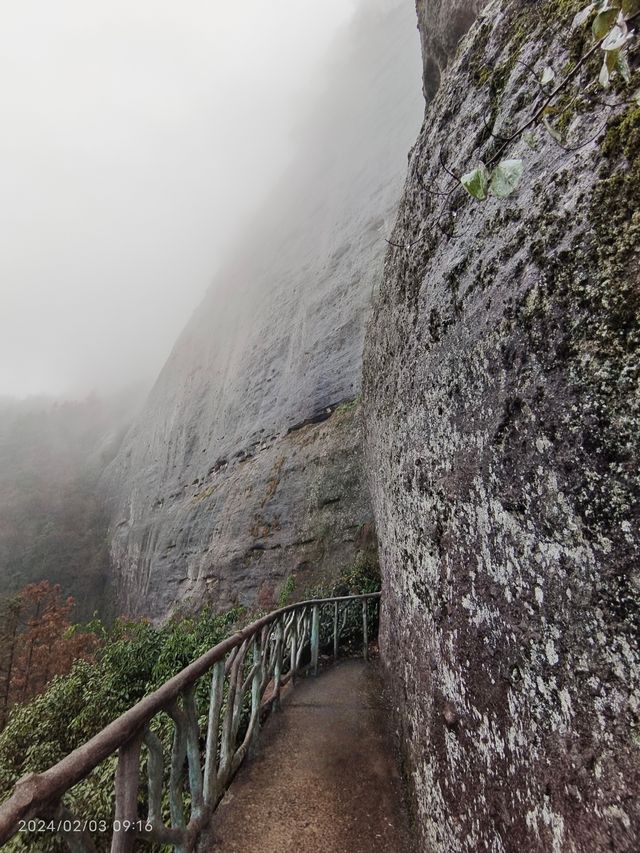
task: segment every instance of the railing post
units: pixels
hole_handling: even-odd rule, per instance
[[[224,716],[217,783],[219,790],[223,790],[229,781],[241,713],[242,691],[242,670],[248,643],[246,639],[235,656],[230,671]]]
[[[169,785],[169,803],[172,829],[184,830],[185,824],[183,789],[183,772],[185,759],[187,755],[187,734],[185,722],[185,716],[177,701],[173,700],[167,708],[167,712],[173,718],[174,728],[171,758]]]
[[[282,674],[283,656],[283,628],[281,620],[279,620],[275,630],[276,641],[275,656],[274,679],[274,685],[272,707],[275,711],[280,708],[280,698]]]
[[[133,853],[135,842],[135,830],[126,831],[121,825],[125,822],[130,822],[133,827],[138,819],[138,796],[140,761],[140,754],[143,732],[140,731],[119,749],[115,785],[116,798],[115,821],[111,847],[111,853]]]
[[[320,619],[319,606],[315,604],[312,609],[311,643],[311,657],[312,671],[315,677],[318,673],[319,643],[319,623]]]
[[[310,622],[309,608],[304,606],[296,622],[296,672],[297,672],[302,660],[305,651],[307,630]],[[311,648],[311,643],[309,639],[309,644]]]
[[[164,768],[164,761],[162,743],[156,734],[147,727],[144,737],[144,741],[148,752],[147,768],[148,782],[148,819],[152,827],[159,826],[162,822],[162,796]]]
[[[189,782],[189,786],[191,797],[191,814],[195,817],[199,817],[204,813],[203,778],[199,744],[200,736],[195,698],[195,685],[191,685],[188,689],[183,692],[183,706],[186,731],[186,740]]]
[[[297,623],[294,615],[294,619],[291,628],[291,638],[290,661],[290,682],[292,686],[295,684],[296,672],[297,650]]]
[[[362,602],[362,611],[363,633],[363,656],[365,661],[369,660],[368,659],[368,636],[367,613],[367,599],[365,598]]]
[[[217,785],[217,761],[220,715],[223,699],[225,672],[225,660],[215,663],[212,670],[206,746],[205,753],[204,788],[204,800],[207,807],[215,806],[215,802],[218,794]]]
[[[254,639],[253,656],[253,663],[254,671],[252,681],[252,691],[251,702],[252,704],[250,725],[254,726],[249,747],[252,752],[254,752],[260,728],[260,706],[261,694],[262,672],[262,649],[260,636],[256,635]]]
[[[337,660],[338,656],[338,603],[337,600],[334,604],[334,612],[333,635],[333,648],[334,660]]]

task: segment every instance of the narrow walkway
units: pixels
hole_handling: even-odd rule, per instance
[[[322,672],[317,678],[302,679],[283,700],[283,711],[271,715],[260,735],[256,755],[242,767],[213,818],[210,838],[203,849],[217,853],[288,853],[411,853],[410,834],[403,799],[402,786],[387,728],[387,717],[381,697],[381,685],[376,662],[345,661]]]

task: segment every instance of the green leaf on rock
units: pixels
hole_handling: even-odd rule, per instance
[[[463,187],[471,196],[477,200],[482,201],[487,198],[489,183],[489,174],[484,164],[479,164],[481,165],[462,176],[461,181]]]
[[[619,12],[619,8],[608,8],[598,13],[594,20],[592,27],[593,34],[596,39],[599,40],[605,37],[617,19]]]
[[[620,51],[612,51],[605,54],[605,61],[608,70],[610,74],[616,70],[620,56]]]
[[[552,81],[555,77],[555,73],[552,68],[546,67],[544,70],[540,81],[542,86],[545,86]]]
[[[491,193],[498,198],[505,198],[512,194],[519,184],[524,171],[523,161],[519,159],[502,160],[495,169],[491,177],[490,188]]]
[[[629,83],[631,79],[631,72],[628,60],[625,54],[620,54],[617,60],[617,69],[626,83]]]
[[[626,43],[632,38],[632,34],[630,34],[625,24],[622,26],[614,26],[604,40],[602,44],[602,49],[609,52],[616,52],[623,48]]]

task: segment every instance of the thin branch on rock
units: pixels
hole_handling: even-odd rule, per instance
[[[542,83],[534,69],[530,65],[519,59],[516,59],[516,63],[524,67],[531,75],[538,86],[542,94],[546,96],[548,92],[545,87]]]
[[[565,145],[555,138],[552,135],[545,126],[545,130],[554,143],[563,150],[567,152],[575,152],[593,143],[603,132],[607,126],[607,122],[605,122],[594,135],[584,142],[574,146],[567,146]]]
[[[427,193],[431,195],[443,197],[449,197],[455,188],[454,186],[451,190],[445,191],[438,189],[434,190],[427,186],[425,182],[424,177],[420,172],[416,171],[416,176],[419,184],[423,190]]]
[[[461,183],[460,179],[446,164],[442,150],[440,150],[439,155],[439,159],[441,166],[447,174],[455,180],[459,184]]]

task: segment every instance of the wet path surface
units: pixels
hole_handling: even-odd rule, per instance
[[[202,849],[219,853],[287,853],[297,851],[314,853],[413,853],[402,785],[389,732],[377,664],[353,660],[328,668],[316,678],[302,679],[283,699],[282,711],[270,715],[260,736],[255,756],[242,767],[213,818],[210,836]]]

